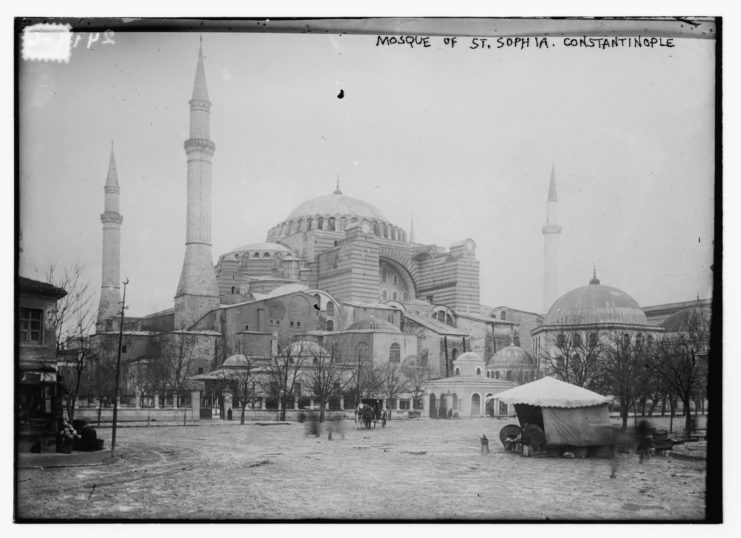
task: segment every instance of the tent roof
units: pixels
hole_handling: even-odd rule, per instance
[[[589,390],[549,377],[545,377],[540,379],[497,394],[496,398],[507,404],[525,404],[544,407],[575,408],[593,406],[609,403],[610,398],[598,394]]]

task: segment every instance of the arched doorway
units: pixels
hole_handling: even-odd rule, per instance
[[[448,399],[445,394],[442,394],[439,399],[439,403],[438,416],[440,418],[447,418],[448,408],[449,408],[448,403]]]
[[[471,416],[481,416],[481,399],[479,393],[474,393],[471,398]]]
[[[432,418],[437,418],[436,405],[436,398],[435,394],[430,394],[429,409],[429,417]]]
[[[495,415],[495,411],[494,400],[491,393],[488,393],[485,398],[485,403],[486,415],[492,417]]]
[[[457,395],[458,394],[453,393],[452,396],[451,400],[452,400],[451,404],[451,408],[455,414],[458,409],[459,405],[459,401]]]

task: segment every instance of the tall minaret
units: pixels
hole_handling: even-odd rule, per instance
[[[199,51],[192,96],[190,102],[190,137],[185,141],[184,145],[187,156],[187,204],[186,227],[186,250],[180,279],[175,298],[175,308],[174,321],[176,329],[188,329],[205,314],[218,306],[219,296],[211,250],[211,160],[216,146],[209,138],[210,104],[207,88],[201,43]]]
[[[558,223],[558,205],[555,175],[555,163],[552,166],[547,205],[547,211],[546,224],[542,229],[544,237],[544,276],[543,299],[543,312],[546,313],[553,303],[558,297],[558,265],[559,261],[558,250],[558,241],[562,228]]]
[[[105,321],[118,315],[120,311],[120,230],[123,218],[119,211],[119,198],[120,190],[117,177],[117,173],[113,145],[111,144],[108,172],[104,190],[104,211],[100,217],[103,227],[102,250],[102,282],[97,321],[98,330],[104,330]]]

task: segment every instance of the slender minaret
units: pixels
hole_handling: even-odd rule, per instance
[[[190,102],[190,137],[185,141],[184,146],[187,157],[187,203],[186,226],[186,250],[180,279],[175,298],[174,324],[176,329],[188,329],[205,314],[219,305],[219,296],[211,250],[211,161],[216,146],[210,139],[210,103],[207,89],[201,42],[199,51],[192,96]]]
[[[546,313],[558,296],[558,241],[562,228],[558,223],[558,215],[556,182],[555,177],[555,163],[552,166],[547,205],[546,225],[542,229],[544,237],[544,276],[543,299],[543,312]]]
[[[97,320],[97,326],[100,331],[104,330],[106,320],[116,317],[120,310],[120,231],[123,218],[119,211],[119,198],[120,190],[118,182],[113,143],[111,147],[107,177],[104,189],[104,211],[100,217],[103,227],[102,250],[102,281]]]

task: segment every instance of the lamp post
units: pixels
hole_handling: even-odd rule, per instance
[[[113,417],[112,428],[111,451],[111,459],[113,459],[115,455],[115,449],[117,426],[117,418],[119,391],[120,369],[122,346],[122,340],[124,320],[124,313],[126,308],[125,303],[126,291],[126,287],[129,282],[128,278],[122,282],[124,287],[123,292],[123,299],[121,303],[121,309],[118,346],[115,380]]]

